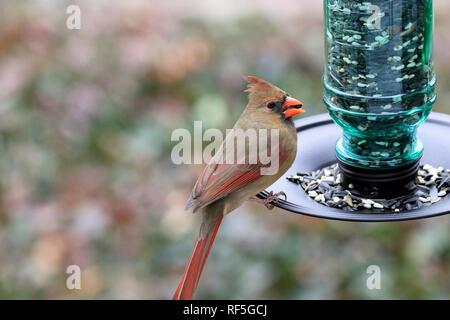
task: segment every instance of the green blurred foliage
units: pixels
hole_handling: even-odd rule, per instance
[[[67,299],[90,298],[170,298],[181,276],[199,224],[199,217],[184,211],[184,206],[201,166],[175,166],[170,159],[172,131],[177,128],[193,129],[193,120],[204,120],[204,127],[231,128],[246,103],[244,75],[255,75],[273,82],[304,102],[309,115],[326,112],[321,100],[321,78],[323,67],[322,2],[305,0],[213,1],[22,1],[4,0],[0,16],[0,298],[48,298]],[[198,290],[197,298],[273,298],[280,299],[340,298],[450,298],[450,221],[448,217],[405,223],[362,224],[324,221],[275,211],[269,212],[260,206],[248,204],[227,217],[221,228]],[[450,33],[450,4],[443,0],[436,0],[435,57],[439,83],[436,111],[450,113]],[[82,30],[68,30],[65,26],[66,8],[69,3],[79,4],[82,11]],[[65,286],[67,265],[78,264],[82,271],[82,290],[69,291]],[[366,269],[373,263],[382,268],[382,290],[368,290]]]

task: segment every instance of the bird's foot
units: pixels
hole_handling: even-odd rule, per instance
[[[272,210],[274,207],[275,206],[271,203],[278,201],[280,196],[283,196],[287,201],[287,197],[285,193],[283,192],[282,191],[275,194],[274,195],[273,191],[270,191],[265,199],[261,199],[254,197],[250,198],[250,200],[257,202],[266,206],[267,209]]]

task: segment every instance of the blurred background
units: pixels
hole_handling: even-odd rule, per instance
[[[327,111],[321,101],[323,61],[322,2],[306,0],[112,1],[3,0],[0,15],[0,298],[109,299],[170,299],[181,276],[200,223],[199,216],[184,211],[184,205],[202,165],[174,165],[170,159],[172,131],[177,128],[193,129],[193,120],[203,120],[204,127],[231,128],[246,103],[242,75],[255,75],[273,82],[304,102],[309,116]],[[290,214],[276,209],[270,212],[257,204],[247,204],[224,220],[200,283],[197,298],[230,299],[389,298],[450,298],[450,216],[414,222],[369,224],[327,221]],[[435,57],[439,96],[434,111],[450,113],[450,1],[435,0]],[[66,285],[66,267],[73,264],[80,265],[82,273],[81,290],[67,290]],[[382,290],[368,290],[366,268],[372,264],[380,265]],[[71,3],[81,7],[81,30],[68,30],[66,8]]]

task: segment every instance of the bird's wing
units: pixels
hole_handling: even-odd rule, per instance
[[[205,168],[199,177],[193,189],[186,208],[194,207],[194,212],[217,200],[222,198],[234,191],[252,182],[261,177],[261,173],[260,170],[262,166],[259,164],[245,164],[241,165],[233,164],[219,164],[214,162],[213,159]]]

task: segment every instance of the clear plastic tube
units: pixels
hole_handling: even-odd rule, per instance
[[[418,159],[423,151],[423,146],[416,136],[417,129],[428,116],[436,99],[432,49],[433,13],[432,0],[375,0],[371,1],[345,0],[324,0],[325,20],[325,41],[326,63],[323,81],[324,89],[324,101],[333,119],[344,131],[343,137],[337,142],[336,149],[337,155],[342,161],[356,166],[373,168],[396,167]]]

